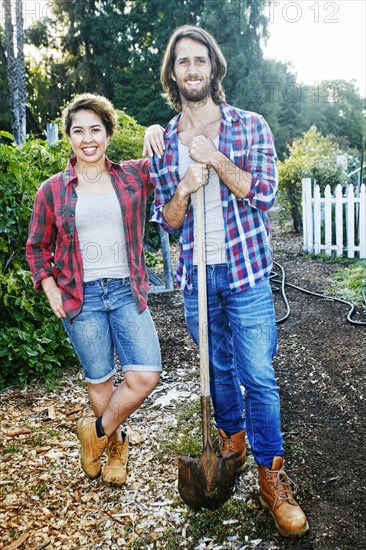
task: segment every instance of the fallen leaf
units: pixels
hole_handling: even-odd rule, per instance
[[[14,437],[25,434],[30,434],[32,431],[28,428],[15,428],[17,429],[8,430],[5,434],[11,437]]]
[[[65,414],[67,416],[69,416],[77,412],[81,411],[84,407],[83,405],[80,405],[66,411]]]
[[[135,430],[129,425],[127,425],[127,429],[126,431],[129,438],[129,442],[132,444],[138,445],[144,442],[145,438],[144,437],[139,431]]]
[[[20,547],[27,539],[30,535],[30,533],[25,533],[22,535],[15,541],[9,546],[5,547],[5,549],[3,550],[14,550]]]
[[[48,407],[48,418],[50,419],[54,419],[56,418],[56,414],[54,405],[52,405]]]
[[[51,449],[51,447],[49,446],[45,447],[40,447],[35,449],[36,453],[39,454],[40,454],[47,451]]]

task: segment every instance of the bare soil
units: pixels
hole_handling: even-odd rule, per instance
[[[282,422],[288,472],[298,485],[298,498],[309,519],[310,533],[298,540],[285,540],[276,534],[272,521],[259,507],[255,464],[249,455],[247,472],[239,479],[231,503],[214,513],[194,514],[180,501],[177,489],[177,455],[167,452],[163,442],[179,433],[179,407],[198,397],[198,353],[186,330],[180,291],[151,296],[149,304],[158,330],[163,355],[164,371],[160,385],[126,424],[131,440],[127,484],[119,489],[105,487],[100,479],[92,481],[86,479],[79,465],[79,448],[75,433],[75,421],[82,414],[89,414],[85,388],[76,365],[69,368],[54,391],[47,391],[39,381],[24,388],[9,388],[0,394],[1,445],[0,498],[0,548],[59,548],[63,549],[130,548],[246,549],[359,550],[366,549],[366,487],[365,476],[366,452],[366,380],[365,373],[366,327],[353,326],[346,322],[347,306],[307,295],[288,286],[286,290],[291,309],[290,319],[278,326],[279,344],[275,364],[282,401]],[[337,264],[303,257],[300,238],[290,231],[281,230],[273,218],[272,228],[275,259],[285,269],[287,281],[320,293],[326,290]],[[278,319],[286,312],[279,292],[274,291]],[[366,312],[361,308],[355,318],[366,322]]]

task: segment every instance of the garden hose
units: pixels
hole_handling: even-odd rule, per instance
[[[360,326],[366,326],[366,322],[352,320],[352,316],[355,310],[355,305],[347,300],[329,296],[308,290],[293,284],[286,281],[286,276],[285,271],[282,265],[275,261],[274,260],[274,265],[279,268],[282,278],[278,280],[279,273],[271,270],[270,277],[272,291],[276,292],[281,291],[282,298],[286,307],[286,314],[279,319],[276,319],[276,323],[280,324],[286,321],[289,317],[291,313],[291,309],[285,291],[285,287],[288,286],[304,293],[331,301],[345,304],[349,306],[349,310],[346,319],[350,324]],[[363,292],[363,300],[366,305],[366,289]],[[274,285],[279,283],[280,287]]]

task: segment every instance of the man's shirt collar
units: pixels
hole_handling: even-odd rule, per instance
[[[240,117],[236,109],[224,102],[220,104],[220,109],[222,114],[222,118],[223,118],[225,122],[229,123],[240,120]],[[165,138],[168,140],[174,139],[177,132],[178,126],[179,121],[182,113],[180,113],[174,117],[166,129]]]

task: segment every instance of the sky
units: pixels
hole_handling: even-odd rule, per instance
[[[358,90],[361,96],[366,97],[366,0],[339,0],[335,1],[321,0],[300,0],[296,1],[280,0],[272,0],[272,4],[266,6],[266,14],[269,19],[269,29],[270,37],[264,48],[265,57],[272,58],[281,61],[291,62],[299,83],[310,85],[315,85],[323,80],[330,80],[343,79],[348,81],[355,79]]]

